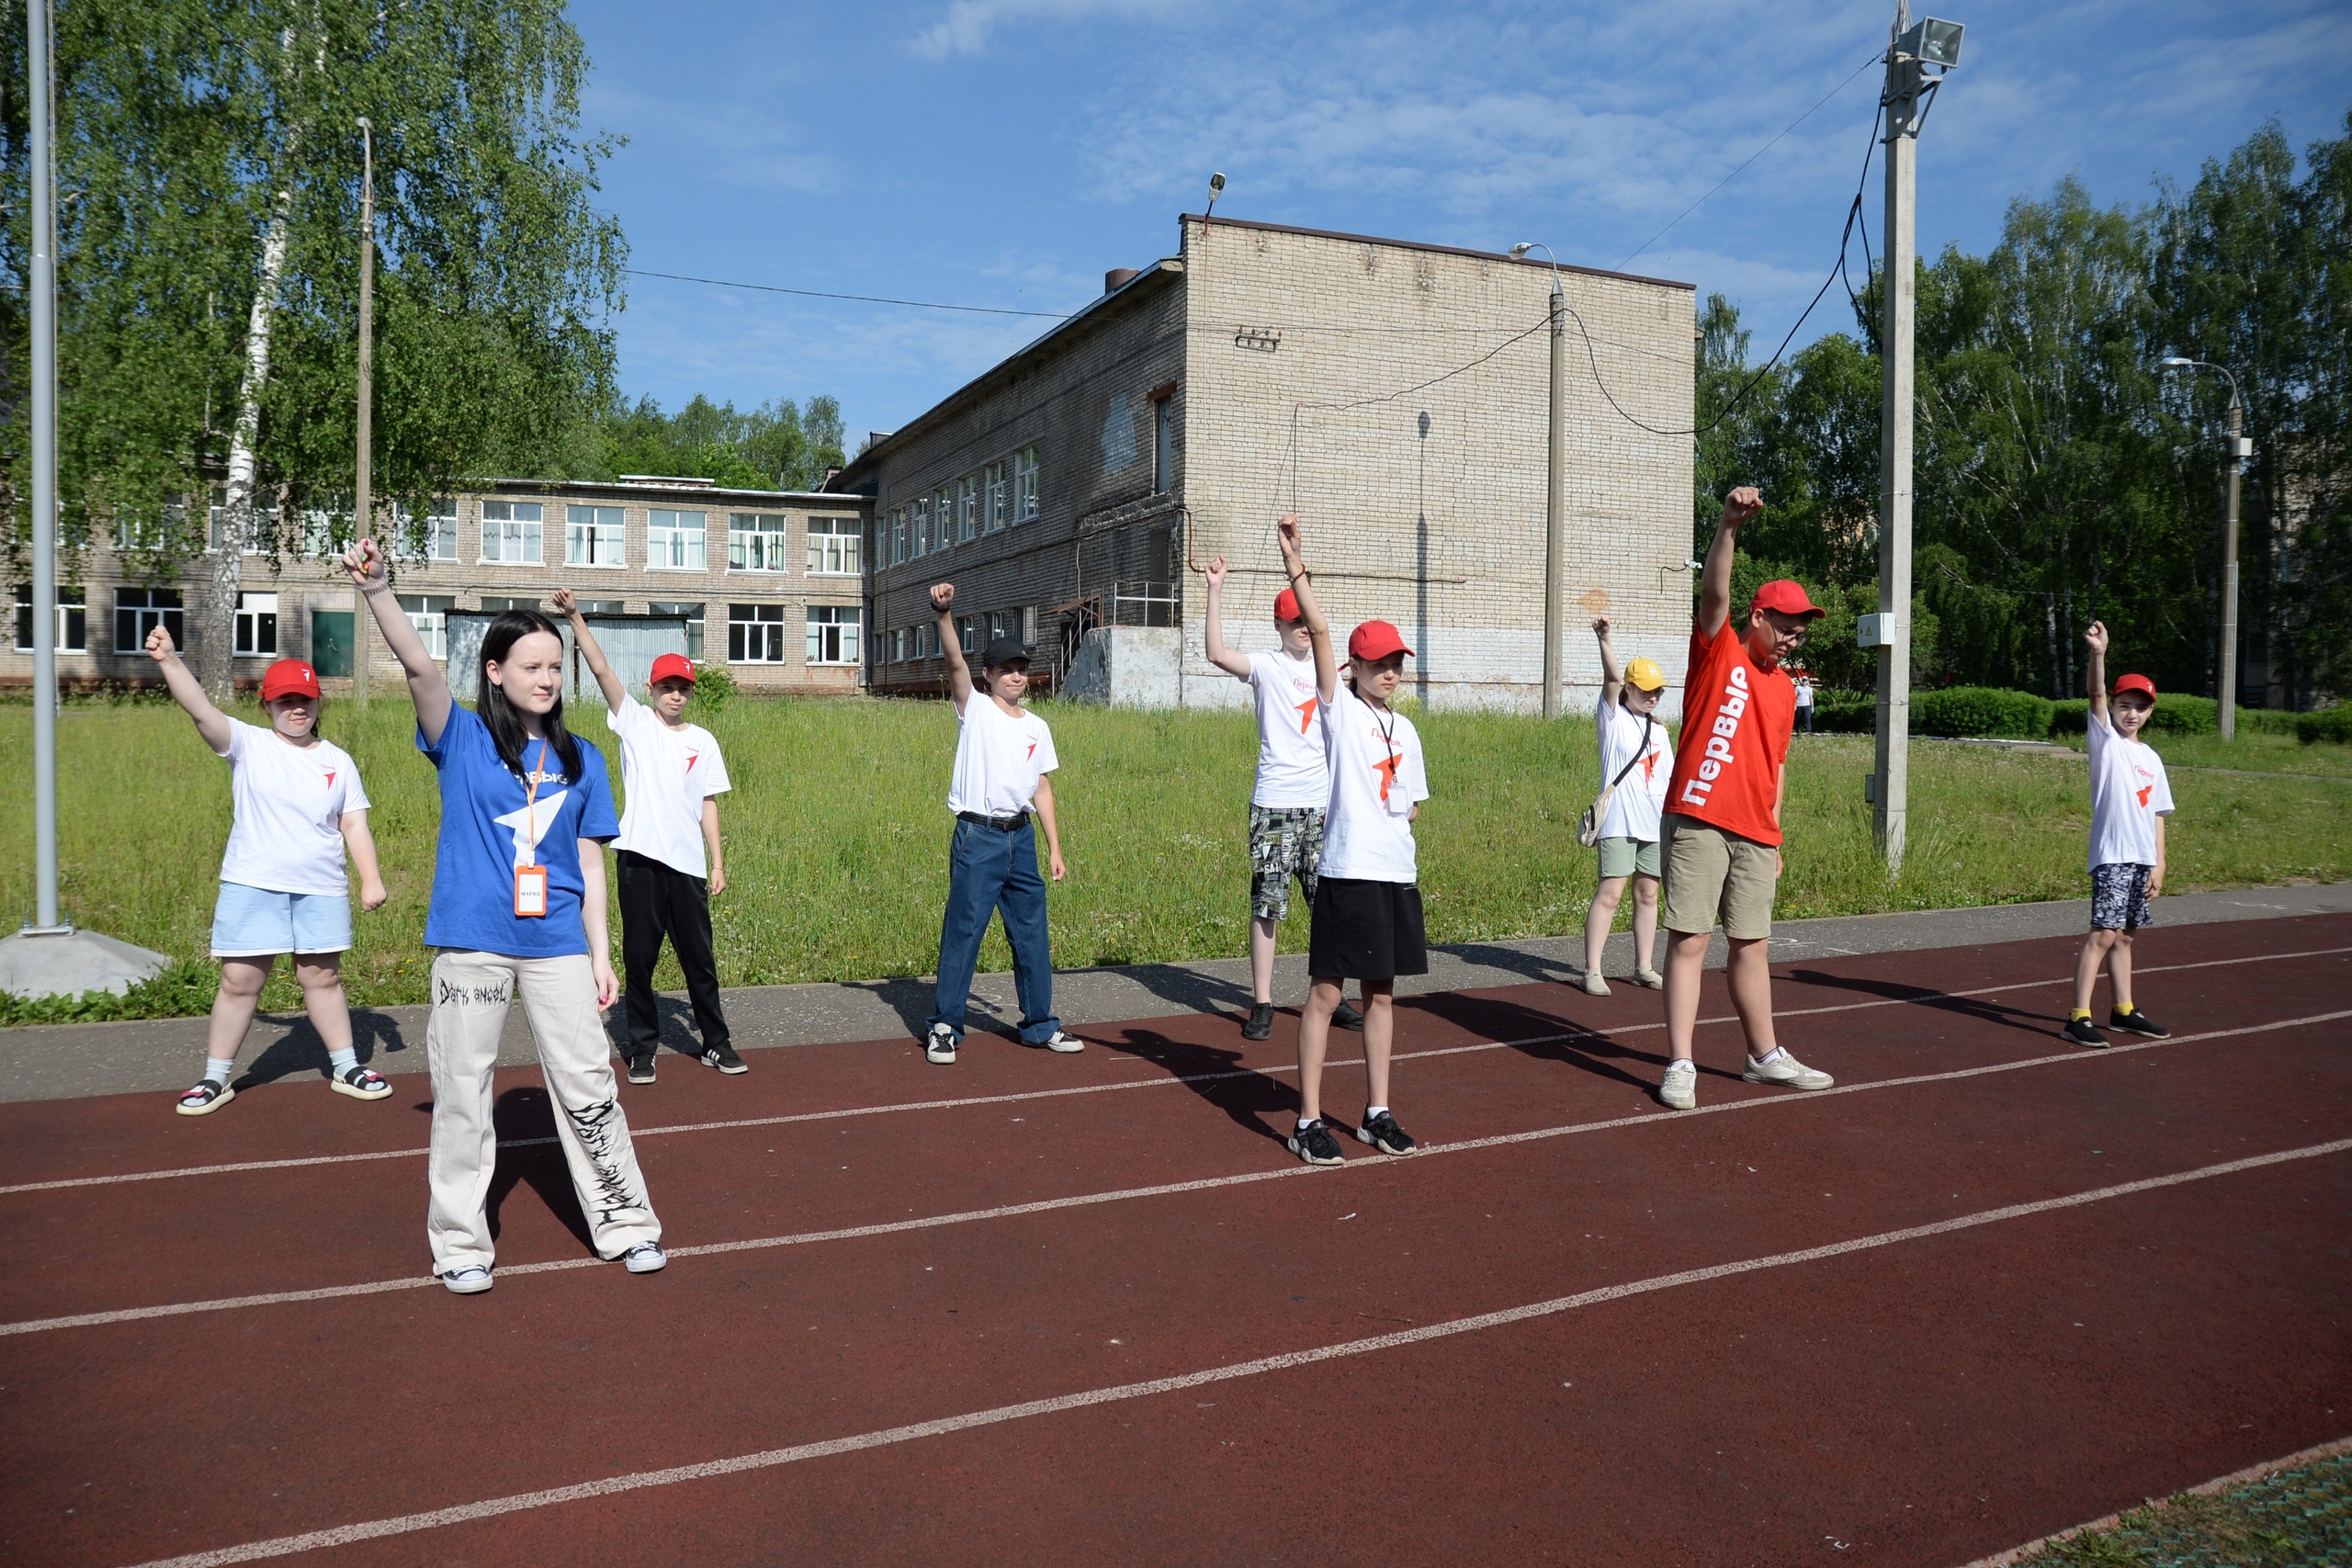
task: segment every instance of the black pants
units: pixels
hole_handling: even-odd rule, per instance
[[[653,975],[666,934],[685,976],[695,1023],[706,1047],[728,1047],[730,1040],[716,970],[707,881],[632,852],[617,853],[626,987],[626,1014],[629,1055],[651,1055],[659,1040],[659,1019]]]

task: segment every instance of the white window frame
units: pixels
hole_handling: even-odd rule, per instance
[[[780,576],[788,574],[789,515],[777,513],[730,513],[729,538],[729,571],[741,573]]]
[[[233,623],[233,650],[237,657],[273,657],[277,653],[279,601],[277,592],[239,592]]]
[[[862,523],[857,517],[808,517],[804,527],[807,548],[806,574],[811,576],[862,576]]]
[[[208,517],[207,553],[218,553],[220,549],[226,505],[226,486],[214,486],[211,491]],[[264,553],[255,540],[257,530],[254,525],[263,510],[263,493],[256,488],[249,496],[247,537],[241,553],[246,556],[257,556]]]
[[[648,613],[654,615],[681,615],[686,620],[687,657],[690,661],[700,663],[705,658],[707,629],[707,604],[690,602],[649,601]]]
[[[961,537],[967,540],[977,539],[980,531],[980,508],[981,482],[978,470],[962,477],[957,485],[958,532]]]
[[[805,661],[808,665],[854,666],[859,662],[859,640],[862,634],[862,615],[858,605],[806,605],[807,640]]]
[[[1038,456],[1036,447],[1031,446],[1017,452],[1013,457],[1014,485],[1012,523],[1016,525],[1035,520],[1039,514]]]
[[[447,615],[456,607],[456,596],[403,593],[395,595],[399,604],[416,630],[431,656],[436,660],[446,661],[447,658]]]
[[[396,514],[393,555],[396,559],[407,562],[456,562],[459,559],[458,537],[459,521],[458,502],[453,498],[435,498],[424,519],[420,549],[416,547],[418,541],[404,513]]]
[[[175,647],[186,649],[184,593],[178,589],[123,585],[117,588],[114,615],[114,651],[118,653],[143,653],[145,639],[155,626],[162,625],[171,633]],[[175,603],[164,604],[154,603],[155,596],[168,594]],[[127,641],[124,630],[126,614],[132,617]]]
[[[87,594],[82,587],[55,586],[53,650],[60,654],[87,654]],[[32,653],[32,591],[29,583],[21,583],[15,586],[16,651],[22,653]],[[78,629],[80,637],[72,635]]]
[[[912,503],[910,527],[910,557],[919,559],[930,553],[935,547],[945,548],[944,529],[940,529],[935,536],[933,510],[928,498],[922,498]]]
[[[894,567],[902,563],[905,558],[905,524],[904,508],[892,510],[890,517],[888,564]]]
[[[1000,460],[987,466],[983,472],[983,525],[985,532],[992,533],[1005,529],[1009,521],[1009,495],[1006,461]]]
[[[646,566],[648,570],[707,572],[707,513],[672,509],[648,509]]]
[[[544,508],[542,503],[499,499],[481,502],[481,530],[480,562],[486,564],[516,565],[544,565]]]
[[[569,568],[594,570],[622,570],[626,568],[626,524],[624,508],[586,503],[566,504],[564,564]]]
[[[775,604],[730,604],[729,607],[729,663],[783,664],[788,660],[784,634],[787,624],[784,614],[786,606]]]

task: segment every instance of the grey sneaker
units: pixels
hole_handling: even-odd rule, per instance
[[[1649,989],[1662,989],[1664,982],[1662,974],[1651,966],[1640,966],[1634,972],[1633,977],[1638,985]]]
[[[925,1054],[928,1062],[940,1065],[954,1065],[957,1058],[958,1040],[953,1030],[944,1022],[932,1026],[926,1040]]]
[[[621,1258],[628,1271],[634,1274],[649,1273],[661,1270],[666,1266],[666,1255],[658,1241],[648,1241],[628,1248]]]
[[[1745,1081],[1790,1088],[1806,1091],[1823,1090],[1833,1087],[1835,1081],[1831,1075],[1806,1066],[1783,1050],[1778,1052],[1778,1059],[1765,1065],[1748,1057],[1743,1076]]]
[[[1687,1058],[1670,1062],[1662,1078],[1659,1094],[1662,1102],[1670,1109],[1688,1110],[1695,1108],[1696,1063]]]
[[[439,1278],[450,1292],[462,1295],[486,1292],[492,1289],[493,1282],[492,1270],[488,1266],[471,1265],[458,1268],[442,1273]]]
[[[1583,976],[1580,987],[1585,994],[1596,997],[1605,997],[1611,994],[1611,988],[1598,970],[1588,969]]]

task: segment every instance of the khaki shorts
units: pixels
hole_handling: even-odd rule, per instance
[[[1661,856],[1659,840],[1639,840],[1623,836],[1609,836],[1599,840],[1600,875],[1602,879],[1622,878],[1638,874],[1655,878],[1660,876]]]
[[[1664,863],[1662,925],[1678,933],[1708,933],[1719,919],[1727,937],[1737,941],[1760,940],[1770,937],[1778,872],[1777,849],[1670,811],[1662,819]]]

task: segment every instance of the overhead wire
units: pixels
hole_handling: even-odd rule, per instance
[[[1039,311],[1008,308],[939,302],[817,290],[707,277],[635,268],[623,268],[627,275],[690,282],[718,287],[812,298],[887,304],[916,309],[1061,320],[1067,320],[1069,313]]]

